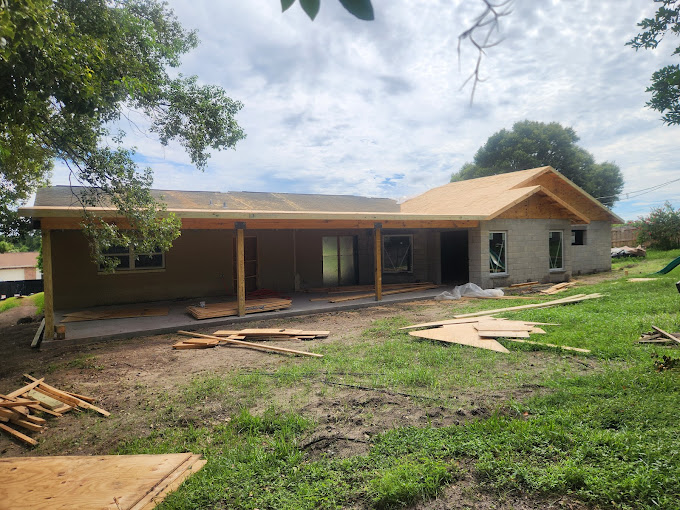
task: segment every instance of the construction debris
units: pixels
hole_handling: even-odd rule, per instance
[[[38,379],[24,373],[25,378],[32,382],[6,395],[0,394],[0,428],[14,437],[28,444],[35,446],[37,441],[12,427],[8,423],[19,426],[29,431],[41,433],[46,423],[45,419],[35,414],[36,412],[57,417],[61,417],[64,413],[76,408],[90,409],[108,417],[110,413],[92,404],[92,398],[63,391],[51,386],[44,382],[44,378]]]
[[[545,308],[559,305],[576,303],[586,300],[599,298],[604,295],[595,292],[594,294],[580,294],[556,300],[548,301],[540,303],[530,304],[504,308],[474,312],[467,314],[455,315],[454,318],[459,318],[476,317],[484,315],[491,315],[502,312],[520,310]]]
[[[3,498],[0,504],[1,508],[48,509],[70,509],[151,510],[161,503],[168,494],[177,489],[185,479],[202,468],[206,463],[199,454],[180,453],[176,454],[145,455],[74,456],[22,457],[0,459],[0,476]]]
[[[198,320],[221,317],[234,316],[238,314],[238,303],[235,301],[228,302],[205,304],[205,306],[190,306],[186,309],[188,313]],[[245,314],[271,311],[289,308],[292,303],[292,299],[276,298],[268,298],[264,299],[249,299],[245,301]]]
[[[501,338],[511,341],[558,348],[587,353],[591,351],[585,349],[526,340],[532,334],[545,334],[544,330],[535,326],[539,323],[522,321],[513,321],[505,319],[498,319],[488,316],[483,317],[454,319],[445,323],[432,323],[409,326],[399,329],[405,329],[428,326],[435,326],[434,329],[409,332],[411,336],[470,346],[505,353],[509,352],[497,339]]]
[[[179,349],[190,349],[214,347],[223,343],[260,350],[314,357],[323,357],[323,355],[309,352],[290,349],[274,346],[242,341],[246,337],[242,335],[233,335],[223,336],[209,335],[179,330],[178,334],[191,337],[191,341],[187,340],[174,344],[172,348]]]
[[[674,345],[680,344],[680,333],[669,333],[655,326],[652,326],[653,330],[654,331],[643,333],[638,340],[638,343],[645,343],[666,344],[670,343]]]
[[[556,284],[546,289],[539,291],[543,294],[552,295],[563,291],[577,284],[576,280],[571,282],[564,282]]]

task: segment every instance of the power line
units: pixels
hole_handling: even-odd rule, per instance
[[[621,195],[625,195],[626,199],[620,199],[620,201],[627,200],[655,191],[672,183],[680,181],[680,178],[678,178],[664,183],[647,188],[642,189],[628,192],[623,192],[619,195],[615,195],[605,196],[597,198],[597,200],[620,197]]]

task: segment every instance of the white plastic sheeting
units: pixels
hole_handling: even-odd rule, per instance
[[[462,297],[470,297],[487,298],[500,297],[504,295],[504,292],[500,289],[484,289],[473,283],[468,283],[463,285],[457,286],[450,292],[446,291],[440,294],[435,297],[436,300],[456,300]]]

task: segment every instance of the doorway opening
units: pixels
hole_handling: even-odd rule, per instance
[[[441,275],[442,283],[447,284],[461,284],[469,282],[468,230],[456,230],[452,231],[441,232],[440,236],[441,258]]]

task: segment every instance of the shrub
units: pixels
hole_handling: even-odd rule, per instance
[[[674,209],[668,200],[662,207],[654,208],[648,216],[640,218],[638,222],[640,229],[638,236],[638,243],[642,244],[649,241],[651,247],[663,250],[668,250],[680,247],[680,209]]]

